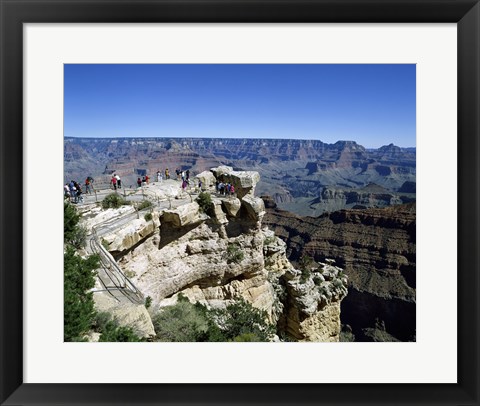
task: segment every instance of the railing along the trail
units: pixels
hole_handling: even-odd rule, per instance
[[[140,304],[144,304],[144,299],[143,295],[140,291],[122,271],[116,262],[99,240],[97,232],[97,226],[92,226],[93,237],[90,244],[93,251],[99,254],[102,266],[107,276],[113,284],[113,286],[107,286],[103,280],[99,278],[104,288],[118,300],[112,293],[111,290],[116,290],[120,292],[133,303]],[[118,216],[101,224],[102,226],[109,225],[112,221],[117,221],[122,216]]]
[[[106,275],[113,285],[109,287],[101,277],[98,277],[105,291],[109,293],[118,301],[120,300],[111,291],[119,291],[129,300],[133,303],[144,304],[144,296],[140,291],[123,272],[106,248],[102,244],[98,235],[97,228],[104,228],[118,223],[120,219],[128,216],[134,213],[129,213],[127,216],[123,215],[119,215],[92,227],[92,233],[93,237],[90,241],[91,250],[99,254],[102,267]],[[160,207],[162,201],[158,195],[142,188],[142,194],[143,200],[151,201],[152,205],[142,210],[135,209],[138,219],[140,211],[153,211],[154,206]],[[169,207],[172,210],[172,197],[168,197]],[[194,201],[191,191],[185,193],[190,197],[190,201]],[[121,194],[121,188],[116,192]]]

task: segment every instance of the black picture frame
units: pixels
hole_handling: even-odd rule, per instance
[[[327,404],[358,405],[362,404],[405,405],[429,404],[442,405],[479,405],[479,399],[479,238],[479,146],[480,112],[479,108],[480,46],[480,0],[296,0],[178,0],[99,0],[95,1],[65,0],[0,0],[1,30],[0,56],[1,60],[0,161],[0,228],[0,296],[1,300],[0,401],[2,405],[105,404],[128,405],[156,404],[169,405],[274,405]],[[96,22],[109,23],[180,22],[261,22],[266,23],[293,22],[299,23],[322,22],[369,22],[456,23],[458,32],[458,371],[458,384],[450,384],[170,384],[29,384],[23,383],[23,204],[23,194],[20,182],[23,172],[23,23],[64,23]]]

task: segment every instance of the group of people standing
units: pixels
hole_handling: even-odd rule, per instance
[[[82,194],[83,192],[79,183],[73,180],[72,180],[64,185],[64,198],[69,200],[74,203],[77,203],[83,200]],[[235,188],[233,184],[216,180],[216,191],[221,195],[227,196],[228,195],[235,195]],[[190,184],[190,170],[183,171],[177,168],[175,171],[177,179],[181,178],[181,187],[184,192]],[[111,187],[115,190],[122,188],[122,180],[118,174],[114,173],[110,181]],[[85,180],[85,193],[90,194],[94,191],[93,182],[94,184],[94,179],[89,175]],[[145,175],[137,178],[137,186],[139,187],[144,186],[149,184],[150,180],[149,175]],[[163,174],[159,169],[156,174],[158,183],[163,181]],[[169,170],[168,168],[164,170],[165,179],[170,179]],[[202,189],[202,183],[199,179],[198,188]]]
[[[138,177],[137,180],[137,187],[140,188],[142,186],[148,185],[150,180],[151,179],[147,176],[149,175],[145,175],[141,177]]]
[[[114,190],[116,191],[118,187],[120,189],[122,186],[121,180],[120,176],[114,173],[111,179],[110,183]]]
[[[83,192],[81,186],[78,182],[72,180],[64,185],[64,199],[68,199],[70,202],[75,203],[83,202],[83,195],[82,197]],[[93,190],[94,179],[90,176],[85,179],[85,191],[87,194],[91,194]]]
[[[224,195],[234,195],[235,193],[235,188],[233,184],[229,183],[225,183],[217,180],[216,183],[216,189],[219,194]]]

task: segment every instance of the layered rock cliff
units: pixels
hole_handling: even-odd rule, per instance
[[[153,209],[151,221],[139,218],[106,232],[102,237],[106,247],[116,258],[120,267],[146,298],[150,297],[152,301],[151,312],[175,303],[181,293],[192,302],[199,302],[209,307],[224,307],[241,297],[254,306],[267,312],[270,323],[276,324],[278,336],[300,341],[338,341],[340,332],[340,304],[346,293],[346,277],[339,268],[328,262],[310,264],[306,267],[296,269],[286,257],[286,244],[264,225],[265,207],[263,200],[253,194],[259,178],[258,173],[253,171],[235,171],[230,167],[221,166],[197,175],[212,200],[198,203],[192,199],[173,209]],[[230,182],[235,186],[236,196],[219,195],[214,191],[215,182]]]
[[[371,329],[384,325],[385,336],[390,335],[402,341],[414,340],[416,328],[416,218],[415,203],[379,209],[353,210],[343,210],[318,217],[300,217],[276,208],[274,202],[266,198],[267,213],[264,222],[278,235],[287,242],[289,247],[288,256],[290,260],[297,260],[307,253],[317,261],[323,261],[327,258],[332,258],[344,269],[349,279],[348,294],[341,306],[341,318],[343,323],[350,325],[357,340],[368,341],[372,339]]]
[[[177,168],[197,174],[218,165],[229,165],[237,170],[256,171],[262,178],[257,187],[259,194],[267,194],[273,197],[278,204],[285,204],[284,208],[299,213],[313,203],[317,211],[321,212],[323,206],[310,201],[321,197],[322,191],[326,186],[355,191],[371,183],[384,187],[388,193],[397,192],[405,182],[415,182],[416,162],[415,149],[407,149],[389,145],[376,149],[367,149],[353,141],[339,141],[331,145],[315,140],[281,139],[144,138],[93,139],[66,137],[64,149],[66,179],[83,179],[88,175],[93,175],[96,179],[107,181],[114,172],[118,173],[127,184],[134,184],[137,176],[147,174],[153,178],[159,169],[162,173],[168,167],[172,176]],[[340,200],[336,200],[337,208],[347,208],[339,206]],[[308,202],[301,199],[308,198]]]

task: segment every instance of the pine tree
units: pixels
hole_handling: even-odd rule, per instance
[[[89,290],[93,288],[95,284],[94,271],[98,266],[98,256],[94,255],[84,259],[75,254],[75,250],[71,247],[67,246],[64,256],[64,341],[81,341],[92,325],[95,315],[93,295]]]
[[[73,240],[77,232],[78,224],[80,217],[77,213],[74,207],[70,203],[66,202],[64,204],[64,242],[69,244]]]

